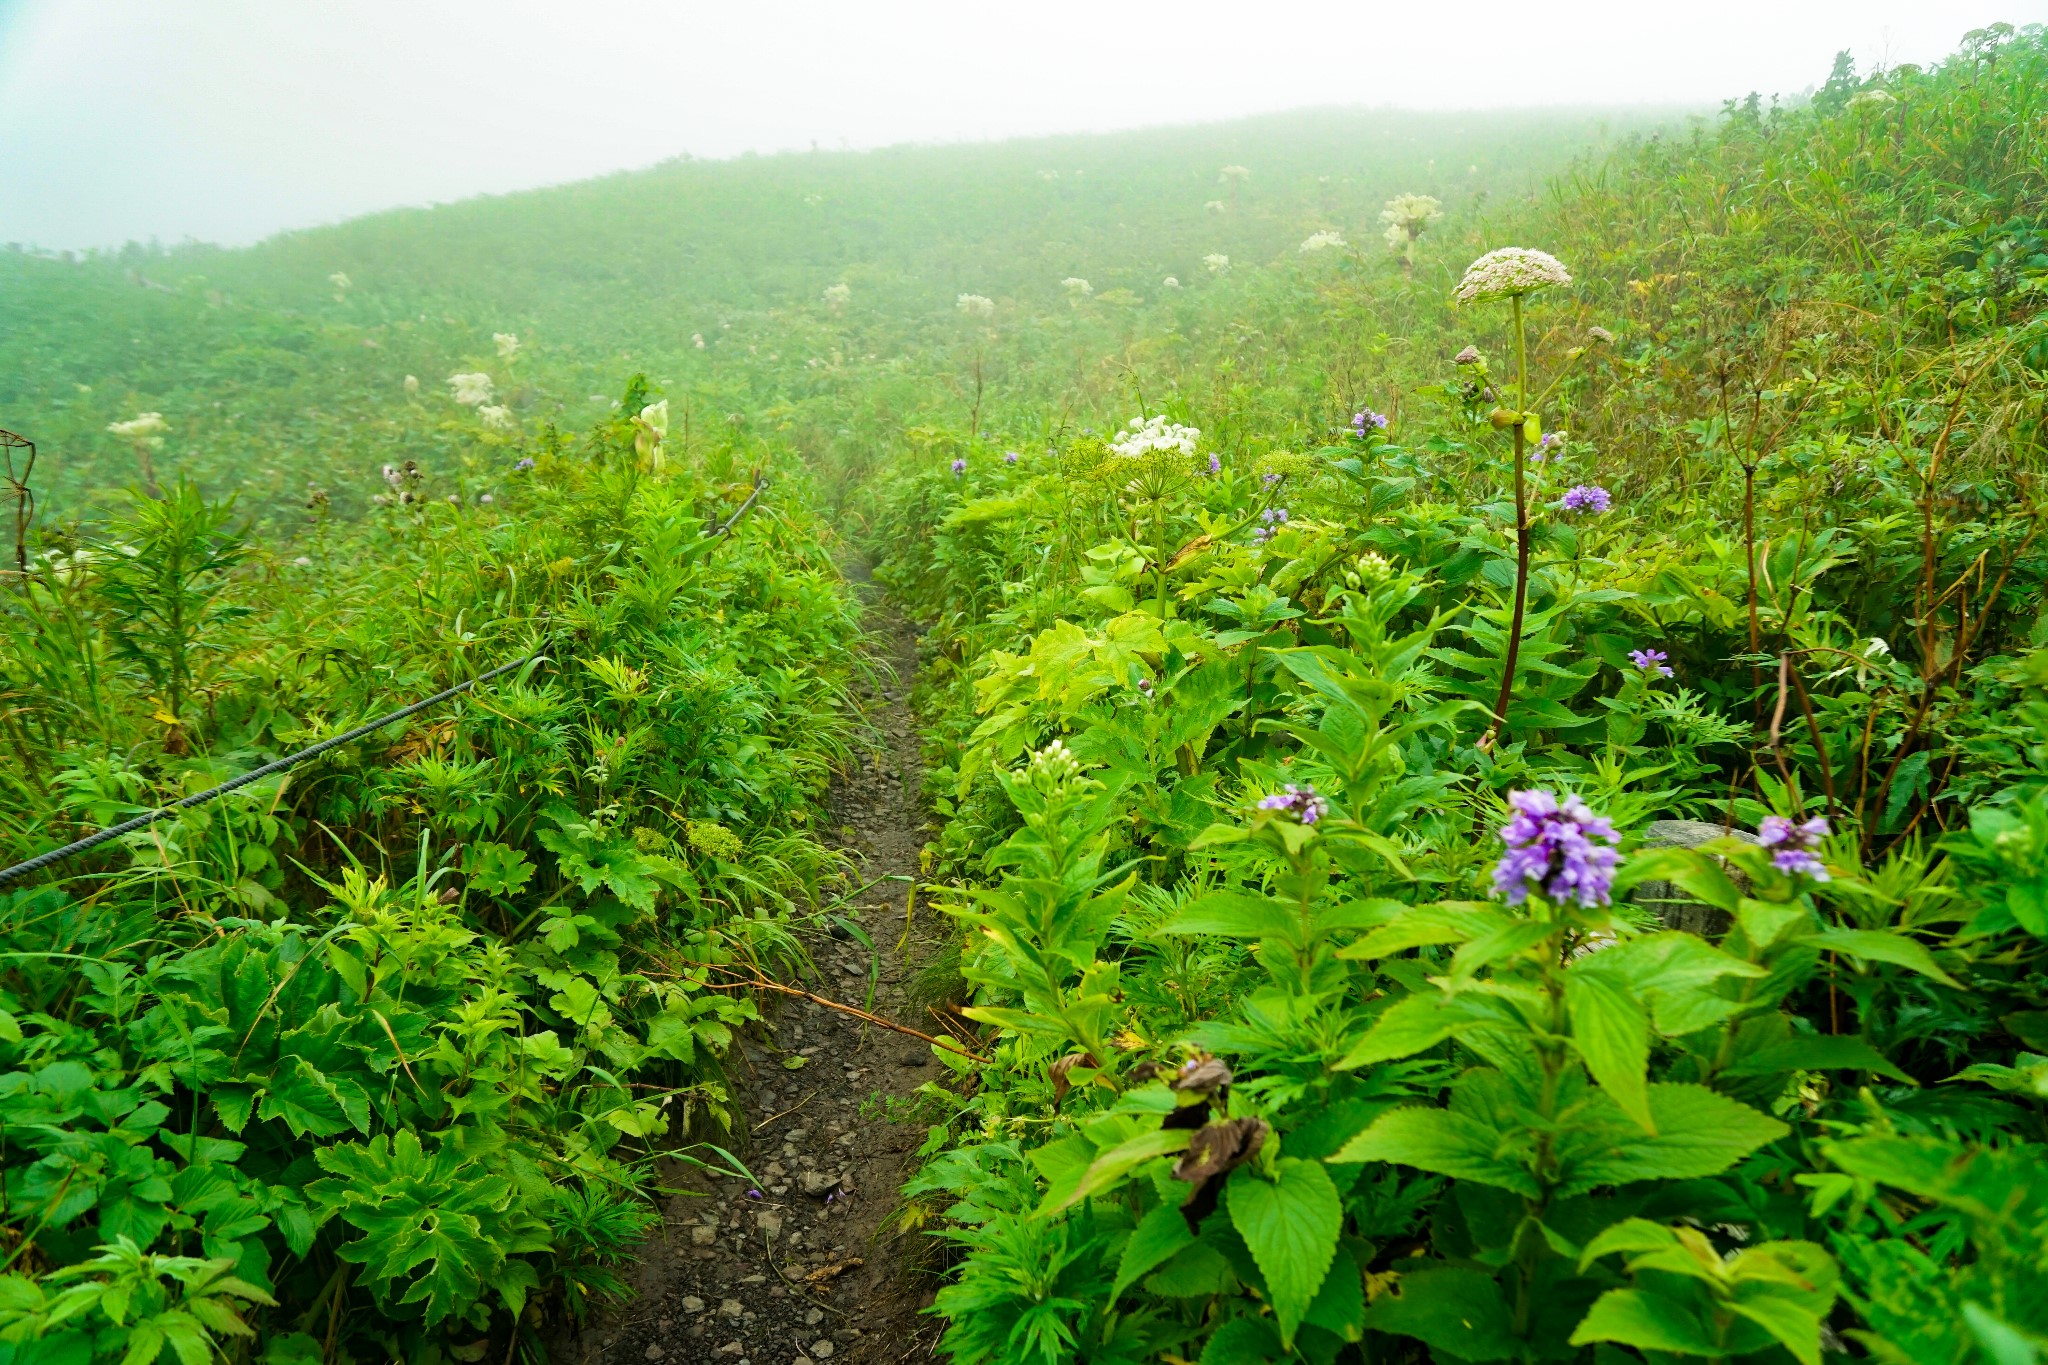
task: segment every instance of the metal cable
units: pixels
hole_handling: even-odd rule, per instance
[[[266,764],[219,785],[166,806],[151,810],[88,836],[0,871],[0,886],[159,821],[181,811],[203,805],[227,793],[293,767],[313,757],[377,731],[542,658],[546,648],[500,667],[283,758]]]

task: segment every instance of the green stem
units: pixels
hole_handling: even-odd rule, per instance
[[[1526,414],[1521,406],[1527,397],[1526,343],[1520,296],[1515,296],[1512,301],[1516,356],[1516,424],[1513,429],[1514,478],[1517,564],[1510,626],[1503,661],[1503,675],[1494,711],[1495,719],[1487,737],[1487,748],[1500,741],[1505,733],[1526,610],[1528,572],[1531,553],[1531,527],[1527,503],[1526,468]]]

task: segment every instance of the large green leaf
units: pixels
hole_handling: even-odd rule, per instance
[[[1113,1303],[1132,1284],[1192,1243],[1194,1238],[1178,1208],[1169,1205],[1153,1209],[1142,1219],[1125,1244],[1110,1297]]]
[[[1848,1070],[1869,1071],[1908,1084],[1918,1083],[1862,1038],[1851,1035],[1808,1035],[1796,1036],[1788,1041],[1759,1048],[1735,1060],[1723,1073],[1732,1076],[1766,1076],[1798,1070]]]
[[[1478,1117],[1441,1109],[1410,1106],[1384,1114],[1367,1130],[1349,1142],[1328,1160],[1343,1165],[1383,1160],[1506,1189],[1531,1198],[1540,1197],[1542,1191],[1515,1149],[1530,1144],[1530,1134],[1505,1134]]]
[[[1570,1337],[1571,1345],[1612,1342],[1640,1349],[1711,1357],[1722,1354],[1711,1333],[1689,1307],[1664,1297],[1638,1289],[1615,1289],[1604,1293]]]
[[[1424,1342],[1435,1352],[1466,1361],[1480,1362],[1511,1359],[1520,1353],[1520,1343],[1513,1334],[1512,1317],[1499,1285],[1489,1276],[1477,1270],[1453,1267],[1425,1269],[1402,1274],[1397,1293],[1381,1297],[1366,1313],[1366,1325],[1373,1330],[1413,1337]]]
[[[1649,1023],[1642,1005],[1621,986],[1596,972],[1573,970],[1566,973],[1565,1000],[1572,1028],[1572,1041],[1593,1076],[1618,1106],[1648,1134],[1658,1131],[1649,1108],[1647,1081]]]
[[[1882,931],[1827,928],[1806,937],[1806,941],[1824,949],[1868,961],[1875,961],[1903,967],[1960,990],[1961,984],[1938,966],[1924,945],[1906,936]]]
[[[1277,1164],[1276,1179],[1268,1180],[1251,1165],[1240,1167],[1229,1179],[1225,1197],[1233,1225],[1245,1242],[1266,1281],[1284,1345],[1289,1345],[1332,1264],[1343,1219],[1342,1201],[1324,1166],[1319,1162],[1283,1157]]]
[[[1561,1147],[1568,1172],[1563,1194],[1577,1194],[1601,1186],[1652,1180],[1694,1179],[1721,1173],[1755,1149],[1790,1132],[1786,1125],[1726,1096],[1695,1084],[1655,1083],[1648,1086],[1648,1107],[1656,1130],[1653,1136],[1635,1128],[1605,1094],[1597,1096],[1580,1111],[1587,1127],[1569,1135]],[[1599,1112],[1603,1104],[1611,1108],[1612,1128],[1603,1132]]]

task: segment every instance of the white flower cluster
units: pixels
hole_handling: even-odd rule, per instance
[[[403,386],[405,393],[409,396],[416,396],[420,390],[420,382],[416,376],[408,374],[404,377]]]
[[[1204,202],[1204,210],[1209,213],[1216,214],[1221,214],[1227,211],[1227,206],[1223,200],[1210,200]]]
[[[106,428],[109,433],[134,441],[155,443],[170,428],[160,412],[151,411],[142,413],[132,419],[112,423]]]
[[[1032,754],[1024,773],[1033,786],[1050,793],[1062,790],[1081,776],[1081,765],[1060,739],[1055,739],[1043,749]]]
[[[692,333],[691,340],[695,349],[706,349],[706,343],[701,333]]]
[[[1241,182],[1249,178],[1251,173],[1248,168],[1240,165],[1227,165],[1220,170],[1219,177],[1219,183]]]
[[[850,300],[851,294],[850,286],[844,283],[837,283],[823,290],[823,298],[831,309],[837,310]]]
[[[1227,254],[1217,253],[1209,253],[1202,258],[1204,266],[1213,274],[1220,274],[1228,270],[1231,261]]]
[[[328,277],[329,282],[335,289],[344,291],[350,288],[352,284],[350,277],[345,272],[335,272]]]
[[[986,319],[992,317],[995,311],[994,299],[976,293],[962,293],[957,296],[957,306],[960,312],[970,317]]]
[[[451,374],[446,381],[454,401],[463,406],[477,407],[490,403],[495,393],[493,381],[489,375],[481,372]]]
[[[1163,414],[1149,419],[1132,419],[1124,433],[1110,443],[1115,454],[1126,459],[1141,458],[1156,451],[1168,451],[1192,457],[1202,434],[1198,428],[1170,423]]]
[[[486,430],[497,432],[504,432],[512,430],[515,424],[510,407],[485,404],[478,407],[478,413]]]
[[[1402,194],[1390,199],[1378,217],[1385,226],[1385,239],[1391,249],[1400,250],[1420,236],[1429,225],[1443,214],[1440,201],[1430,195]]]
[[[1169,289],[1179,289],[1181,286],[1177,277],[1169,275],[1165,277],[1162,283],[1164,288]]]
[[[518,352],[520,345],[518,335],[510,333],[494,333],[493,339],[496,347],[497,355],[502,359],[510,359]]]
[[[1078,277],[1069,277],[1062,280],[1061,285],[1070,297],[1076,300],[1090,296],[1093,292],[1092,286],[1088,280]]]
[[[1544,287],[1570,285],[1571,277],[1562,263],[1554,257],[1539,250],[1517,247],[1505,247],[1487,253],[1468,266],[1452,297],[1456,303],[1470,303],[1522,296]]]
[[[1298,249],[1302,253],[1311,254],[1334,248],[1344,248],[1347,244],[1339,231],[1323,230],[1315,233],[1303,240]]]

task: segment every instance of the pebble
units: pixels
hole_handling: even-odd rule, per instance
[[[736,1319],[744,1313],[744,1305],[737,1299],[728,1298],[722,1301],[718,1311],[725,1317]]]
[[[817,1359],[829,1359],[836,1349],[835,1343],[826,1338],[820,1338],[811,1345],[810,1354]]]
[[[681,1299],[681,1304],[684,1311],[690,1313],[699,1313],[704,1311],[705,1304],[702,1298],[694,1295],[686,1295]]]
[[[644,1358],[649,1361],[659,1361],[667,1354],[665,1349],[659,1342],[648,1345],[644,1353]]]
[[[823,1311],[813,1307],[805,1314],[804,1323],[808,1326],[815,1326],[823,1320]]]
[[[694,1246],[705,1247],[714,1245],[718,1237],[718,1228],[711,1226],[700,1225],[691,1227],[691,1241]]]

